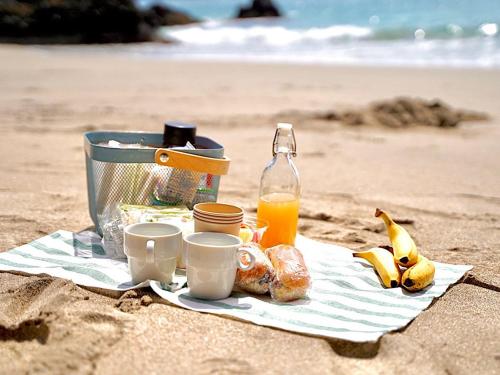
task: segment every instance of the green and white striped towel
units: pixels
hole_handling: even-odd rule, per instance
[[[44,273],[53,276],[71,280],[77,284],[92,287],[122,291],[147,286],[149,282],[133,285],[128,269],[127,260],[116,260],[107,258],[100,242],[100,238],[97,234],[90,232],[79,234],[60,230],[30,243],[0,254],[0,270],[9,271],[9,270],[20,271],[32,274],[40,274]]]
[[[436,263],[435,283],[424,291],[410,294],[400,288],[388,289],[383,288],[372,268],[363,259],[353,258],[349,250],[339,246],[324,244],[298,235],[296,245],[302,252],[314,283],[306,299],[289,303],[272,302],[268,297],[257,297],[235,292],[227,299],[216,301],[203,301],[191,297],[187,289],[171,292],[162,289],[158,282],[150,282],[152,289],[163,298],[176,305],[192,310],[230,316],[257,324],[308,334],[359,342],[375,341],[385,333],[404,327],[431,303],[433,299],[442,295],[450,285],[456,282],[472,267],[468,266]],[[60,231],[0,255],[0,270],[13,270],[36,274],[44,273],[72,280],[77,284],[115,290],[125,290],[149,285],[132,285],[126,262],[102,258],[104,252],[97,239],[87,235],[78,235],[64,231]]]

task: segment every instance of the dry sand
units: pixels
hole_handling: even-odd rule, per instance
[[[300,231],[308,236],[355,249],[388,242],[381,225],[372,215],[377,205],[414,224],[407,225],[424,254],[437,261],[475,265],[469,276],[402,331],[384,336],[378,343],[360,345],[303,336],[167,306],[157,298],[149,305],[148,290],[124,295],[104,295],[81,288],[68,281],[40,276],[24,276],[0,272],[0,370],[6,373],[105,373],[140,372],[247,373],[287,372],[330,373],[498,373],[500,369],[500,261],[500,119],[500,70],[399,69],[159,61],[127,56],[121,48],[98,47],[52,48],[0,46],[0,252],[60,229],[79,231],[92,225],[87,213],[82,131],[96,129],[120,129],[161,131],[162,120],[176,118],[199,123],[199,132],[221,141],[233,161],[230,175],[223,179],[220,200],[242,204],[248,210],[255,210],[259,175],[269,156],[275,121],[295,122],[299,156],[297,162],[303,185]],[[466,124],[456,129],[415,128],[402,130],[372,127],[353,127],[311,119],[310,112],[355,108],[373,101],[399,95],[439,98],[453,106],[490,113],[492,122]]]

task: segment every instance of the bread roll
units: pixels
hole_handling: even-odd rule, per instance
[[[273,280],[269,285],[271,296],[274,300],[281,301],[290,301],[304,298],[311,285],[311,279],[302,255],[300,251],[294,247],[289,245],[278,245],[266,250],[266,254],[269,258],[273,266],[275,275]]]
[[[245,291],[257,294],[266,294],[269,290],[269,282],[274,278],[274,271],[271,262],[260,248],[258,244],[253,243],[248,243],[242,248],[255,256],[255,265],[251,270],[245,271],[238,268],[235,281],[235,285]]]

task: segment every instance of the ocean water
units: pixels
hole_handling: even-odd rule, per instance
[[[161,37],[177,42],[167,46],[150,46],[143,49],[143,53],[173,58],[264,61],[335,64],[425,66],[462,66],[494,68],[500,67],[500,0],[279,0],[274,2],[284,12],[284,17],[277,19],[231,20],[240,5],[247,4],[250,0],[166,0],[160,2],[187,12],[203,20],[201,24],[163,28],[160,32]],[[145,6],[158,2],[158,0],[140,0],[138,5]]]

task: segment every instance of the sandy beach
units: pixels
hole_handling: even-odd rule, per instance
[[[221,142],[232,161],[230,174],[222,179],[219,201],[240,204],[249,212],[255,212],[260,173],[271,156],[271,144],[276,121],[294,123],[298,146],[297,164],[302,182],[300,232],[308,237],[356,249],[388,243],[383,225],[372,216],[376,206],[384,208],[406,224],[423,254],[436,261],[475,266],[470,273],[402,331],[388,334],[375,344],[355,344],[310,337],[171,307],[147,290],[116,295],[81,288],[69,281],[43,276],[25,276],[0,271],[0,373],[119,374],[126,368],[132,373],[164,373],[189,371],[193,373],[327,373],[494,374],[500,369],[500,274],[500,146],[500,70],[391,68],[172,61],[130,55],[122,47],[26,47],[1,45],[0,56],[0,252],[10,249],[60,229],[80,231],[93,225],[88,213],[82,133],[89,130],[137,130],[161,132],[164,119],[179,119],[197,123],[199,132]],[[466,123],[451,129],[421,127],[398,129],[374,126],[350,126],[315,118],[323,111],[357,109],[377,100],[391,99],[400,95],[441,100],[454,107],[487,113],[492,120]],[[144,295],[154,297],[151,305]]]

